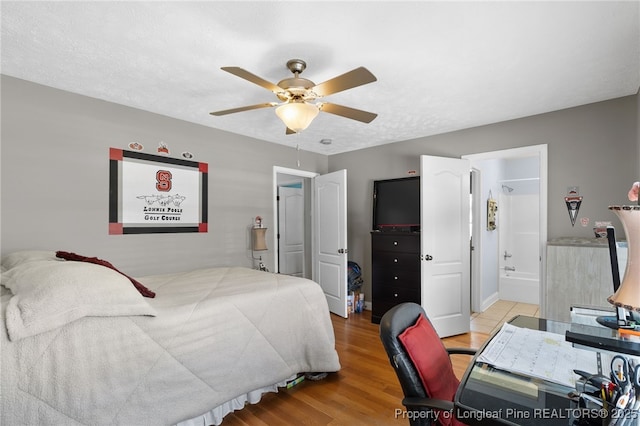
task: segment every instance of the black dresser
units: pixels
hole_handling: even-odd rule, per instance
[[[372,256],[372,322],[378,324],[384,314],[391,308],[399,303],[410,302],[421,303],[420,232],[375,232],[371,232]]]

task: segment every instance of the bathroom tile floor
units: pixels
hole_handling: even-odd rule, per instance
[[[508,321],[517,315],[523,315],[539,317],[539,305],[500,300],[492,305],[482,313],[473,313],[471,317],[471,331],[490,334],[499,329],[503,323]]]

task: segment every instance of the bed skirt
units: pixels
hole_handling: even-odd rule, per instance
[[[213,425],[217,426],[221,424],[226,415],[235,411],[243,409],[246,403],[257,404],[261,399],[262,395],[269,392],[273,392],[277,393],[279,388],[286,387],[288,382],[295,379],[298,375],[294,375],[286,380],[281,382],[248,392],[222,404],[199,416],[180,422],[175,426],[208,426]]]

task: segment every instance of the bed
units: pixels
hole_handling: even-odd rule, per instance
[[[99,264],[58,259],[53,251],[14,252],[2,259],[1,399],[0,424],[99,425],[103,424],[142,425],[197,425],[220,424],[224,415],[243,406],[245,402],[256,403],[263,392],[276,390],[298,373],[335,372],[340,369],[331,322],[325,297],[319,285],[309,280],[239,267],[223,267],[133,278]],[[132,281],[142,285],[156,297],[143,297]]]

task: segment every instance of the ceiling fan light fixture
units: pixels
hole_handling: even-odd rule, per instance
[[[284,123],[289,129],[297,133],[306,129],[318,114],[319,110],[317,106],[313,104],[305,102],[290,102],[276,108],[276,114]]]

